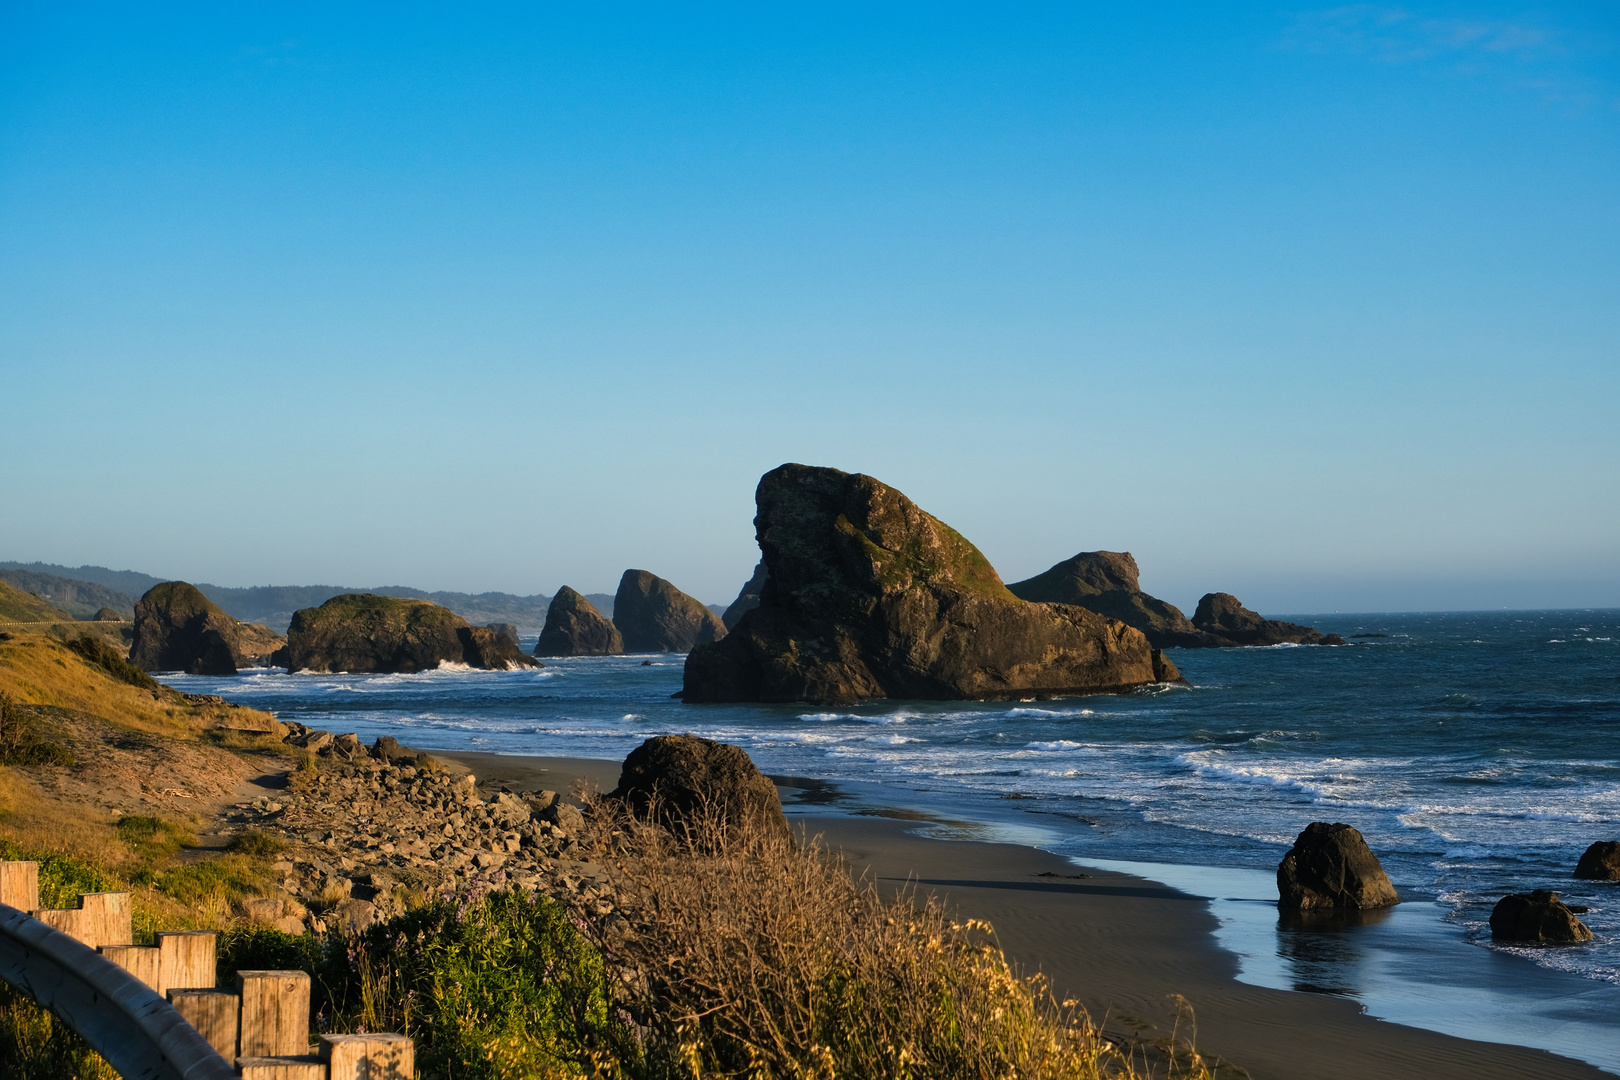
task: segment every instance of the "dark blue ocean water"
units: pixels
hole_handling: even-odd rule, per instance
[[[1569,876],[1581,851],[1595,839],[1620,839],[1620,610],[1292,617],[1351,638],[1350,646],[1178,651],[1171,653],[1192,686],[1131,694],[1024,703],[882,703],[836,711],[787,706],[687,706],[669,697],[680,685],[681,657],[558,660],[541,672],[438,671],[409,676],[336,676],[254,672],[232,679],[170,678],[181,689],[217,693],[313,725],[425,747],[618,759],[650,734],[690,731],[744,746],[767,772],[840,781],[869,801],[879,792],[959,820],[987,823],[1073,857],[1271,872],[1297,831],[1312,820],[1347,821],[1361,829],[1402,893],[1432,912],[1438,929],[1482,958],[1515,956],[1610,996],[1620,985],[1620,887],[1576,882]],[[1507,891],[1549,887],[1593,909],[1585,918],[1600,940],[1582,948],[1498,950],[1484,931],[1491,904]],[[1620,1063],[1620,1025],[1608,1033]]]

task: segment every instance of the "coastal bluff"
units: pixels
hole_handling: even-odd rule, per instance
[[[524,654],[506,637],[487,627],[472,627],[461,616],[428,601],[366,594],[346,594],[334,597],[318,607],[301,609],[293,614],[285,648],[275,654],[274,662],[290,671],[370,673],[408,673],[436,668],[442,663],[465,664],[470,667],[495,670],[541,666],[538,661]]]
[[[1077,606],[1027,602],[1010,593],[984,555],[961,535],[873,476],[789,463],[764,475],[756,489],[756,534],[767,574],[758,606],[742,616],[734,630],[719,642],[695,646],[686,661],[682,698],[689,702],[763,701],[843,704],[873,698],[984,699],[1117,691],[1181,678],[1140,631]]]

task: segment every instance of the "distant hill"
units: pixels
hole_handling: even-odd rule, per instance
[[[71,616],[32,594],[0,580],[0,622],[42,622],[73,621]]]
[[[475,625],[497,622],[512,623],[523,633],[539,633],[552,597],[543,593],[525,596],[500,592],[473,594],[445,591],[431,592],[404,586],[358,587],[333,585],[230,587],[194,582],[204,595],[239,621],[260,623],[279,633],[285,633],[293,613],[300,608],[316,607],[332,597],[347,593],[369,593],[404,598],[425,599],[451,610]],[[90,605],[81,618],[106,605],[131,616],[135,599],[166,579],[131,571],[117,571],[97,566],[68,567],[56,564],[0,561],[0,580],[13,581],[18,574],[57,591],[53,594],[25,585],[17,586],[57,603],[57,595],[67,601],[70,587],[74,603],[97,585],[108,590],[121,601],[101,600]],[[585,594],[597,608],[611,619],[614,599],[612,594]],[[71,603],[58,603],[65,611],[80,614]]]
[[[105,585],[32,570],[0,568],[0,580],[46,601],[77,619],[89,619],[102,608],[112,608],[126,619],[132,619],[136,598],[128,594]]]

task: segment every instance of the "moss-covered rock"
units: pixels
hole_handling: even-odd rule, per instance
[[[461,616],[428,601],[364,594],[342,594],[317,607],[295,611],[289,629],[285,651],[277,661],[293,671],[332,672],[414,672],[438,667],[442,663],[462,663],[472,667],[496,669],[539,665],[488,627],[471,627]]]
[[[697,644],[718,641],[728,632],[720,617],[694,598],[682,592],[671,583],[644,570],[630,569],[624,573],[615,597],[613,622],[622,636],[624,650],[630,653],[653,652],[686,652]]]
[[[145,671],[177,671],[205,675],[232,675],[240,668],[264,663],[281,639],[263,627],[239,623],[187,582],[175,581],[158,584],[144,594],[135,607],[134,635],[130,652],[130,662]]]
[[[1181,677],[1136,629],[1072,605],[1027,603],[1008,591],[989,562],[975,546],[897,491],[868,476],[789,463],[763,476],[756,493],[756,534],[768,573],[758,607],[744,615],[725,640],[693,648],[686,665],[683,695],[686,701],[801,701],[841,704],[867,698],[955,699],[1042,696],[1118,690]]]
[[[551,602],[535,651],[535,656],[587,656],[622,655],[625,651],[622,635],[613,622],[606,617],[584,596],[568,586],[562,586]]]

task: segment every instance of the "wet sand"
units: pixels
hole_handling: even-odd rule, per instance
[[[1256,1080],[1517,1080],[1521,1078],[1613,1080],[1612,1075],[1589,1065],[1536,1050],[1458,1038],[1368,1018],[1355,1002],[1341,997],[1267,989],[1236,981],[1237,960],[1214,944],[1215,920],[1205,901],[1146,879],[1074,865],[1063,858],[1020,845],[929,839],[911,834],[916,824],[881,818],[795,815],[791,820],[848,857],[856,872],[869,873],[883,890],[901,888],[913,881],[919,890],[941,894],[962,915],[991,921],[1008,956],[1025,969],[1043,971],[1061,995],[1076,997],[1111,1030],[1167,1034],[1177,1022],[1177,994],[1193,1008],[1198,1048],[1242,1067]],[[515,787],[566,791],[576,779],[610,790],[617,782],[619,762],[435,751],[435,756],[459,762],[483,778]]]

